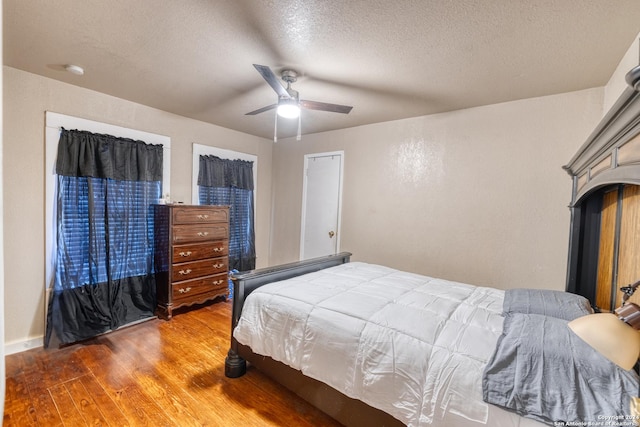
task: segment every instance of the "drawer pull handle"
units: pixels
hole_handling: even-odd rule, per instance
[[[210,217],[206,214],[199,214],[197,217],[198,219],[205,220],[209,218]]]
[[[178,254],[182,257],[189,257],[192,253],[191,251],[187,251],[185,252],[181,252]]]
[[[221,263],[219,264],[217,263],[213,265],[213,268],[217,269],[222,267],[225,265]]]
[[[189,292],[192,289],[189,287],[185,287],[187,288],[181,288],[177,291],[182,294]]]
[[[187,275],[191,273],[192,271],[191,269],[188,269],[184,270],[180,270],[178,273],[181,275]]]
[[[214,247],[214,252],[221,252],[225,250],[225,248],[223,247],[216,247],[215,249]]]
[[[204,237],[208,235],[209,233],[205,231],[206,232],[198,232],[197,235],[201,237]]]
[[[222,280],[219,280],[215,281],[211,284],[215,285],[219,285],[224,283],[226,281]]]

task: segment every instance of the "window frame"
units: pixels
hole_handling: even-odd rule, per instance
[[[193,143],[192,154],[193,152],[192,175],[192,195],[191,202],[195,205],[199,205],[199,191],[198,186],[199,164],[199,159],[200,155],[214,155],[222,159],[234,160],[237,159],[253,162],[253,172],[254,188],[253,192],[254,202],[254,224],[255,226],[257,206],[256,204],[257,198],[257,189],[258,157],[255,155],[235,151],[196,143]]]
[[[46,196],[45,205],[45,304],[44,322],[46,330],[46,323],[49,298],[55,276],[55,256],[57,251],[56,230],[57,206],[55,202],[57,197],[57,182],[55,168],[60,132],[60,128],[84,130],[95,133],[112,135],[118,137],[140,140],[150,144],[161,144],[163,148],[163,180],[162,184],[163,194],[169,193],[170,186],[171,137],[123,127],[58,113],[46,111],[45,118],[45,192]]]
[[[257,214],[258,210],[257,202],[258,184],[258,156],[246,153],[195,143],[192,143],[192,194],[191,203],[195,205],[199,205],[199,188],[198,184],[199,166],[199,157],[202,155],[213,155],[225,160],[236,160],[236,159],[253,162],[252,167],[254,184],[253,195],[253,211],[254,233],[256,233]],[[258,257],[257,244],[256,246],[256,264]]]

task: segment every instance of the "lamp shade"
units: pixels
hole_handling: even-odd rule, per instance
[[[640,352],[640,333],[613,314],[609,313],[598,313],[580,317],[568,323],[569,328],[584,341],[611,361],[624,369],[628,370],[632,369],[638,359]]]

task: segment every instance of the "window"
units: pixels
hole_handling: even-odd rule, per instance
[[[152,253],[154,234],[152,218],[149,218],[149,206],[160,198],[161,184],[157,181],[120,181],[95,178],[60,176],[58,189],[61,209],[59,228],[59,235],[64,236],[64,247],[58,244],[57,263],[57,274],[66,281],[69,287],[73,288],[95,283],[102,283],[146,274],[152,266]],[[126,259],[124,263],[112,262],[112,266],[118,268],[108,268],[107,260],[113,260]],[[106,248],[110,248],[110,255],[105,252]]]
[[[155,284],[153,272],[153,218],[151,205],[157,202],[164,188],[168,188],[169,139],[145,133],[47,112],[47,164],[52,165],[51,176],[47,175],[47,242],[51,251],[48,256],[47,271],[47,316],[45,345],[49,345],[53,332],[60,342],[69,343],[93,336],[152,315],[155,307]],[[91,129],[90,131],[60,131],[65,127]],[[56,144],[60,136],[64,136],[64,145]],[[153,140],[154,144],[140,141],[141,137]],[[117,137],[113,133],[124,135]]]
[[[229,260],[230,269],[242,271],[250,270],[255,268],[255,249],[254,210],[257,157],[250,155],[194,144],[194,172],[193,195],[194,203],[201,204],[224,205],[230,206],[230,227]]]
[[[73,129],[82,129],[90,132],[107,134],[119,137],[145,141],[150,144],[161,144],[163,148],[162,183],[163,194],[169,192],[170,180],[171,139],[166,136],[108,124],[66,115],[52,112],[46,112],[46,169],[45,173],[46,179],[46,254],[45,281],[46,300],[49,301],[49,294],[53,285],[57,247],[55,239],[56,233],[57,204],[56,200],[57,194],[58,178],[55,172],[55,165],[57,156],[60,128]]]

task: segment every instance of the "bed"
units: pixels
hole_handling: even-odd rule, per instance
[[[245,374],[247,361],[347,426],[469,426],[528,427],[580,422],[595,422],[628,415],[630,395],[638,395],[638,378],[635,372],[621,370],[570,333],[565,324],[571,319],[591,312],[587,301],[572,294],[555,291],[517,290],[511,292],[459,283],[405,272],[378,265],[350,261],[350,253],[334,255],[235,275],[231,346],[225,364],[226,376],[234,378]]]

